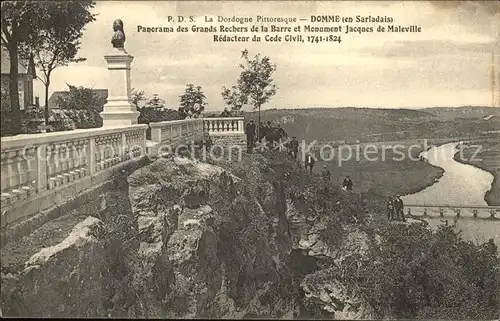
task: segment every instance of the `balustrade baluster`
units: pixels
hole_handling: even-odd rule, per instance
[[[47,156],[48,154],[47,163],[47,177],[48,175],[47,188],[49,189],[53,189],[57,186],[57,182],[56,175],[57,174],[56,159],[55,153],[56,153],[56,144],[52,144],[47,146]]]
[[[8,181],[9,189],[10,189],[14,188],[17,184],[17,179],[15,169],[15,162],[16,152],[14,151],[10,151],[8,152],[7,165]]]
[[[67,177],[63,176],[65,158],[63,154],[64,150],[64,143],[63,145],[62,143],[57,145],[56,156],[56,163],[57,173],[56,177],[57,181],[57,187],[66,183],[65,178]]]
[[[26,165],[26,170],[25,168],[26,176],[25,187],[24,187],[28,194],[31,194],[35,192],[36,176],[36,163],[35,165],[36,157],[36,148],[34,147],[26,151],[25,161]]]
[[[1,190],[2,192],[6,191],[9,187],[8,164],[7,166],[8,158],[8,153],[6,152],[2,152],[1,155],[1,173],[3,173],[4,174],[0,176],[1,186]]]
[[[102,149],[103,143],[102,138],[96,138],[96,149],[95,160],[96,172],[100,171],[102,168],[102,164],[104,155],[103,147]]]
[[[48,152],[47,150],[50,145],[39,145],[36,149],[36,187],[37,193],[41,193],[47,190],[49,178],[48,174],[48,170],[47,166],[48,162],[47,154]]]
[[[71,169],[71,159],[72,159],[70,151],[71,146],[71,142],[64,143],[64,147],[61,152],[63,168],[62,174],[64,178],[64,182],[66,183],[72,181],[72,177],[70,173],[69,172]]]
[[[79,149],[80,145],[80,141],[78,140],[73,142],[72,149],[72,154],[73,164],[72,168],[70,172],[73,177],[74,181],[80,178],[80,172],[79,170],[81,166],[82,161],[81,158],[80,150]]]
[[[12,193],[16,200],[23,200],[26,196],[26,191],[22,188],[26,178],[26,173],[24,172],[22,150],[16,150],[13,159],[13,165],[14,183]]]

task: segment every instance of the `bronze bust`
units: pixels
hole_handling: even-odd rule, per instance
[[[115,32],[111,40],[111,42],[114,48],[124,48],[125,36],[123,26],[123,21],[119,19],[118,19],[113,22],[113,29]]]

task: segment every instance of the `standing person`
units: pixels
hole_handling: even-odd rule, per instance
[[[289,145],[290,146],[292,155],[295,160],[297,159],[298,152],[299,146],[298,140],[297,142],[295,135],[290,142]]]
[[[312,173],[315,162],[315,160],[313,156],[311,154],[307,153],[306,155],[305,162],[305,166],[306,170],[308,167],[311,174]]]
[[[325,164],[321,173],[322,180],[323,184],[323,190],[324,192],[328,192],[328,187],[331,180],[331,173],[328,169],[326,164]]]
[[[395,203],[396,217],[398,217],[398,219],[400,219],[404,222],[406,221],[404,215],[404,204],[400,197],[400,195],[396,195]]]
[[[327,165],[324,165],[323,167],[323,171],[321,173],[322,179],[324,183],[329,183],[331,180],[331,172],[328,170]]]
[[[394,214],[394,201],[391,196],[388,197],[387,208],[387,216],[389,221],[391,221],[393,220],[395,215]]]
[[[353,183],[350,177],[351,176],[345,176],[347,177],[343,180],[342,187],[346,189],[347,190],[352,190],[353,186]]]
[[[246,124],[245,130],[247,141],[247,147],[250,148],[254,147],[255,137],[255,133],[256,127],[252,119],[247,125]]]
[[[280,124],[277,125],[278,139],[283,139],[287,136],[286,132],[280,125]]]
[[[258,138],[259,142],[262,142],[262,138],[266,136],[267,134],[267,130],[265,126],[264,126],[262,122],[260,122],[259,125],[259,136]]]

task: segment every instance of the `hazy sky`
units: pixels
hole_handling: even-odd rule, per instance
[[[492,105],[491,67],[493,45],[497,53],[497,66],[500,71],[500,50],[498,38],[500,26],[500,3],[495,1],[486,3],[472,2],[405,2],[395,3],[373,1],[365,2],[327,2],[317,1],[273,2],[245,1],[201,2],[196,1],[163,2],[99,1],[94,10],[99,14],[96,21],[88,25],[84,33],[80,55],[87,58],[86,62],[59,68],[54,72],[50,92],[66,89],[66,83],[96,88],[107,88],[108,74],[103,56],[111,50],[112,22],[119,17],[124,21],[126,38],[125,49],[135,57],[132,66],[132,86],[146,91],[149,95],[156,93],[166,100],[168,107],[175,108],[187,82],[204,87],[209,105],[208,110],[220,110],[225,106],[220,94],[221,87],[234,85],[239,73],[240,51],[247,48],[251,54],[261,53],[270,57],[277,65],[276,82],[279,87],[277,94],[264,108],[279,108],[357,106],[372,107],[415,107],[477,105]],[[305,18],[324,14],[390,16],[396,25],[421,25],[422,33],[398,33],[342,34],[342,43],[213,43],[211,34],[193,33],[137,33],[137,26],[177,26],[167,22],[167,15],[196,15],[196,25],[203,25],[204,16],[275,16]],[[35,86],[43,103],[43,88],[39,80]]]

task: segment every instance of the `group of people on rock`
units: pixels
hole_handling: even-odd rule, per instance
[[[403,208],[404,208],[404,204],[401,198],[400,199],[400,195],[396,195],[395,199],[390,196],[388,197],[387,206],[387,216],[389,221],[398,220],[405,221],[404,213]]]

